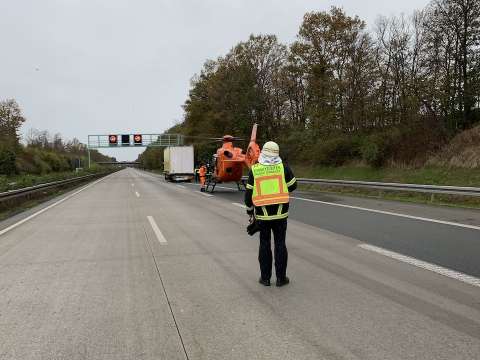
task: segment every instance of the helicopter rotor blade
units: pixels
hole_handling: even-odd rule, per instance
[[[224,137],[212,137],[194,136],[184,136],[185,138],[189,138],[203,140],[222,141],[224,140]],[[245,141],[245,139],[237,137],[231,137],[231,140],[236,141]]]
[[[227,139],[229,140],[227,141],[244,141],[246,140],[242,138],[232,137]],[[209,138],[209,140],[223,142],[221,141],[225,141],[225,140],[222,136],[221,138]]]

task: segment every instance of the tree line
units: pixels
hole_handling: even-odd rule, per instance
[[[0,101],[0,175],[31,174],[44,174],[52,172],[57,172],[73,170],[77,167],[86,165],[87,147],[77,139],[65,141],[59,133],[52,135],[47,131],[42,131],[31,129],[27,134],[24,143],[21,142],[20,129],[26,120],[22,113],[21,109],[17,102],[12,99]],[[93,162],[106,161],[112,161],[112,158],[104,155],[95,150],[91,150],[91,158]]]
[[[238,43],[226,54],[215,60],[208,60],[199,73],[192,78],[189,96],[184,105],[184,120],[169,130],[191,136],[217,136],[227,133],[248,137],[253,123],[258,123],[261,140],[274,139],[282,145],[282,154],[290,160],[326,165],[340,165],[347,161],[357,159],[374,166],[381,166],[390,163],[424,163],[428,155],[443,146],[453,135],[480,122],[480,0],[434,0],[423,9],[415,11],[409,16],[379,17],[372,31],[367,30],[366,23],[357,16],[350,16],[341,8],[333,7],[328,11],[306,13],[299,29],[296,41],[288,45],[280,43],[275,35],[251,35],[248,40]],[[201,155],[209,153],[216,146],[206,142],[198,146]]]

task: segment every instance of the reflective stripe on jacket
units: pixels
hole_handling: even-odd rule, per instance
[[[258,220],[276,220],[283,219],[287,218],[289,214],[288,211],[283,212],[283,205],[285,204],[278,204],[278,209],[276,214],[269,214],[266,206],[261,206],[261,212],[259,213],[255,212],[255,218]]]

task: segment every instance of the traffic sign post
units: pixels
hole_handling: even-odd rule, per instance
[[[91,166],[91,160],[90,149],[89,145],[87,145],[88,161],[88,166],[89,170]]]

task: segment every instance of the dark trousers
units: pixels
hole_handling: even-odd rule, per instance
[[[288,253],[285,241],[286,241],[287,219],[280,219],[282,220],[259,221],[260,231],[259,260],[262,279],[270,279],[272,274],[272,260],[271,237],[273,231],[274,243],[275,269],[277,279],[283,279],[286,275],[288,257]]]

